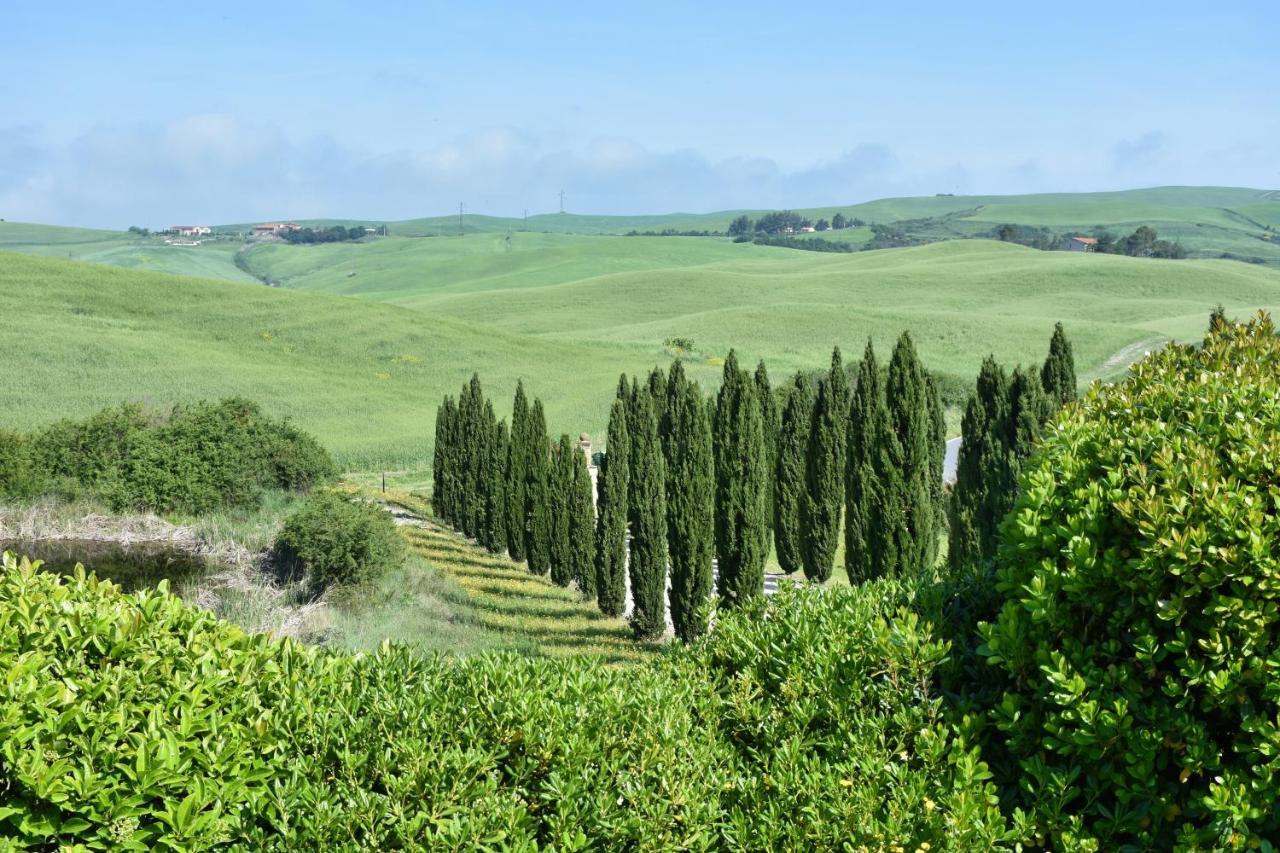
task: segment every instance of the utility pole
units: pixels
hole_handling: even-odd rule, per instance
[[[463,236],[463,221],[464,205],[461,201],[459,204],[459,236]]]
[[[524,208],[523,215],[523,227],[525,231],[527,228],[528,210]]]
[[[564,204],[565,194],[562,189],[559,193],[559,212],[564,215],[565,211]]]

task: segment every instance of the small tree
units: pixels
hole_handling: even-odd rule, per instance
[[[832,218],[831,225],[834,230],[841,230],[848,227],[848,221],[842,212],[837,212]]]
[[[729,236],[737,236],[749,234],[753,229],[753,224],[749,217],[745,215],[740,215],[733,220],[730,224],[727,232]]]
[[[1055,403],[1055,408],[1065,405],[1076,399],[1077,393],[1077,382],[1071,342],[1066,338],[1063,326],[1060,322],[1056,324],[1050,344],[1050,349],[1041,373],[1041,383],[1044,390]]]

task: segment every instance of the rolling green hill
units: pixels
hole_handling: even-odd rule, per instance
[[[884,352],[901,329],[910,329],[930,368],[969,378],[989,351],[1008,363],[1041,358],[1047,332],[1058,319],[1069,324],[1083,380],[1116,374],[1131,360],[1117,354],[1129,346],[1200,335],[1208,310],[1219,301],[1238,314],[1280,304],[1280,273],[1258,266],[1222,261],[1167,261],[1040,251],[989,241],[972,240],[854,254],[823,254],[699,239],[515,234],[423,239],[328,245],[300,252],[294,247],[264,246],[249,254],[250,268],[287,286],[394,303],[435,317],[442,314],[539,338],[597,346],[625,347],[651,359],[669,337],[692,338],[699,353],[716,357],[735,347],[750,360],[765,358],[775,374],[823,363],[833,342],[855,357],[869,335]]]
[[[430,317],[398,307],[237,283],[179,277],[0,252],[0,315],[9,320],[15,337],[0,369],[0,428],[27,429],[62,416],[83,415],[123,399],[161,405],[180,400],[238,394],[258,400],[271,414],[288,416],[320,438],[346,467],[372,469],[429,461],[435,409],[444,393],[455,393],[473,370],[479,371],[494,399],[509,399],[518,377],[523,377],[531,394],[543,397],[553,430],[599,429],[605,419],[609,393],[621,371],[645,366],[624,351],[531,338],[442,316]]]
[[[0,252],[0,314],[34,332],[7,354],[0,390],[0,428],[27,428],[63,415],[81,415],[125,398],[158,404],[238,393],[261,401],[270,413],[289,416],[321,438],[348,468],[369,470],[424,464],[428,459],[436,404],[477,370],[494,399],[508,400],[518,376],[545,402],[552,431],[602,433],[616,376],[670,361],[663,342],[677,335],[695,340],[689,371],[707,386],[716,384],[719,358],[734,346],[750,364],[763,357],[777,380],[793,369],[821,367],[836,343],[854,360],[870,335],[884,356],[900,330],[910,329],[929,369],[967,384],[988,351],[1009,364],[1042,359],[1054,321],[1067,323],[1082,380],[1120,373],[1130,361],[1166,338],[1198,338],[1212,306],[1221,301],[1233,314],[1280,307],[1280,272],[1224,261],[1162,261],[1044,252],[988,241],[949,242],[916,248],[836,255],[682,238],[597,237],[520,234],[508,245],[501,235],[255,249],[250,260],[286,283],[287,288],[181,277]]]
[[[140,237],[127,232],[5,222],[0,222],[0,251],[15,251],[122,267],[247,282],[256,280],[235,265],[235,256],[240,247],[239,239],[204,240],[200,246],[166,245],[159,236]]]

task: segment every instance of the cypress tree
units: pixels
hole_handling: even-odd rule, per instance
[[[443,521],[449,522],[449,486],[452,445],[452,420],[456,411],[452,398],[446,394],[437,411],[435,429],[435,439],[433,453],[433,473],[432,506],[435,515]]]
[[[629,478],[630,464],[627,398],[620,387],[618,397],[611,406],[606,449],[598,475],[596,575],[597,600],[601,611],[608,616],[621,616],[625,611]]]
[[[718,394],[713,430],[716,488],[715,513],[715,532],[718,573],[717,589],[726,606],[733,607],[749,598],[763,593],[763,576],[769,541],[769,507],[760,409],[751,376],[739,368],[735,353],[731,351],[724,365],[724,377]]]
[[[877,472],[886,457],[891,456],[886,445],[891,439],[887,429],[887,413],[880,373],[872,342],[868,340],[852,394],[847,441],[845,537],[845,570],[852,585],[882,576],[888,572],[895,560],[890,541],[878,526],[887,516],[884,505],[884,489]]]
[[[931,541],[933,545],[932,552],[927,555],[927,565],[933,565],[937,560],[941,538],[946,531],[947,517],[946,497],[944,483],[946,444],[946,414],[938,382],[932,374],[926,371],[925,376],[929,418],[929,447],[930,457],[929,478],[930,494],[936,534]]]
[[[569,507],[570,519],[569,527],[571,576],[583,597],[589,600],[595,600],[597,596],[596,571],[595,511],[591,481],[586,454],[579,447],[572,447]]]
[[[700,387],[682,380],[673,368],[668,386],[671,391],[667,413],[669,428],[667,460],[668,540],[671,569],[670,605],[675,635],[687,642],[704,632],[705,624],[696,617],[709,596],[713,582],[714,518],[714,467],[710,424]]]
[[[527,555],[526,545],[528,529],[527,472],[529,416],[528,405],[521,380],[515,392],[506,473],[506,485],[507,545],[511,559],[518,562],[524,560]]]
[[[631,490],[637,505],[632,508],[633,519],[629,569],[633,608],[631,623],[637,638],[659,637],[666,629],[665,598],[668,553],[664,463],[654,403],[647,389],[634,388],[631,402],[633,413],[630,419],[636,428],[631,435]]]
[[[1041,383],[1045,392],[1055,403],[1055,409],[1065,405],[1076,399],[1076,377],[1072,347],[1065,335],[1063,326],[1060,322],[1056,324],[1050,344],[1050,350],[1041,372]]]
[[[840,351],[835,348],[829,373],[819,384],[812,415],[806,459],[806,491],[802,506],[804,533],[801,550],[805,574],[809,580],[820,583],[830,579],[839,536],[846,472],[846,426],[849,401],[847,377],[843,369]]]
[[[897,460],[900,476],[891,481],[894,491],[885,494],[893,515],[890,519],[894,525],[890,534],[897,542],[897,568],[899,573],[913,574],[931,567],[930,556],[936,554],[937,544],[933,540],[938,535],[929,481],[930,463],[930,429],[927,392],[921,368],[909,333],[905,332],[900,336],[891,360],[886,382],[886,403],[889,429],[896,439]]]
[[[470,537],[477,537],[482,501],[480,475],[481,461],[487,454],[487,449],[484,445],[483,396],[478,375],[474,374],[463,388],[459,398],[460,422],[457,449],[460,460],[460,490],[458,495],[459,513],[459,526],[464,534]]]
[[[504,419],[492,426],[488,463],[486,469],[487,489],[485,514],[486,518],[484,546],[492,553],[499,554],[507,547],[506,466],[509,453],[509,438],[506,423]],[[495,417],[491,405],[487,404],[486,408],[489,419]]]
[[[989,355],[983,363],[978,376],[974,393],[967,403],[962,422],[962,442],[957,463],[957,479],[953,488],[950,511],[949,562],[953,568],[960,569],[989,559],[994,553],[998,524],[1015,485],[1013,459],[1008,445],[1011,433],[1010,382],[1005,370]]]
[[[568,434],[562,434],[551,458],[551,463],[548,467],[548,494],[551,512],[551,531],[549,555],[551,580],[558,586],[566,587],[573,581],[574,571],[571,541],[571,524],[573,481],[573,455],[576,451]]]
[[[781,413],[770,382],[765,362],[761,360],[758,364],[754,375],[755,393],[760,403],[767,475],[766,493],[769,497],[769,522],[771,529],[776,524],[775,511],[772,497],[775,491],[774,482],[777,466],[778,441],[781,424]]]
[[[539,399],[535,398],[528,420],[528,449],[526,485],[526,513],[529,520],[526,538],[527,565],[531,573],[545,576],[550,569],[553,528],[550,487],[550,450],[542,404]]]
[[[804,531],[802,517],[802,504],[807,494],[807,450],[813,415],[813,393],[808,377],[803,373],[797,373],[787,395],[782,414],[776,455],[777,459],[774,481],[774,551],[780,566],[788,574],[792,574],[803,566],[802,550]]]
[[[667,404],[668,384],[667,376],[660,367],[655,366],[648,375],[647,390],[653,405],[654,412],[657,422],[660,439],[663,431]]]

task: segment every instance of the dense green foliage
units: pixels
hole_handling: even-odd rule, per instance
[[[335,466],[326,451],[311,437],[287,422],[265,416],[255,403],[239,398],[229,398],[213,403],[201,401],[150,414],[134,403],[106,409],[86,419],[58,421],[28,436],[9,434],[0,438],[0,494],[26,499],[47,493],[75,496],[86,492],[99,497],[116,511],[148,510],[197,514],[224,508],[256,505],[265,490],[304,491],[335,476]]]
[[[405,549],[390,515],[372,504],[352,500],[336,492],[317,492],[285,520],[276,543],[277,554],[285,564],[303,572],[313,589],[323,590],[336,585],[354,585],[373,580],[379,573],[398,567],[405,560]]]
[[[334,225],[326,228],[317,228],[305,227],[294,230],[284,230],[280,235],[287,243],[308,245],[313,244],[361,240],[369,235],[364,226],[352,226]]]
[[[731,350],[725,362],[722,384],[717,396],[713,425],[713,453],[715,465],[715,547],[718,569],[717,590],[726,607],[734,607],[763,592],[763,573],[769,545],[770,507],[761,408],[755,396],[755,384],[750,374],[739,368],[735,352]]]
[[[833,593],[786,593],[777,606],[756,602],[740,615],[724,614],[711,638],[652,666],[614,672],[584,660],[555,661],[496,656],[424,659],[392,646],[359,657],[333,654],[241,632],[159,590],[125,596],[106,582],[34,572],[7,560],[0,576],[0,757],[0,834],[23,847],[149,850],[224,847],[240,850],[431,849],[829,849],[846,845],[875,849],[991,849],[1006,833],[985,768],[963,736],[947,724],[931,676],[945,649],[922,623],[900,609],[905,591],[889,583]]]
[[[629,482],[630,476],[630,442],[627,420],[627,398],[624,376],[620,382],[619,393],[612,406],[607,437],[607,451],[603,456],[598,474],[596,574],[597,580],[597,598],[601,611],[607,616],[619,616],[624,613],[626,597],[626,574]]]
[[[963,440],[957,462],[956,481],[947,511],[950,523],[948,558],[954,570],[961,571],[976,564],[989,562],[996,554],[999,526],[1015,501],[1021,468],[1030,455],[1045,424],[1063,404],[1076,398],[1074,363],[1070,344],[1060,323],[1055,327],[1046,361],[1039,370],[1017,367],[1011,378],[991,355],[984,361],[974,391],[966,405],[962,423]]]
[[[802,507],[807,495],[806,464],[813,413],[813,393],[807,374],[797,373],[787,393],[783,410],[776,456],[773,503],[774,529],[774,554],[784,573],[791,574],[803,567],[802,545],[805,533],[802,521]]]
[[[781,412],[770,382],[765,362],[761,359],[754,374],[755,392],[761,407],[763,441],[766,455],[767,484],[766,489],[771,504],[774,490],[774,479],[777,462],[777,450],[781,425]],[[770,528],[774,523],[772,506],[769,513]]]
[[[713,583],[714,523],[714,462],[709,414],[701,390],[696,383],[688,382],[678,361],[673,364],[668,381],[665,429],[663,433],[668,521],[667,535],[670,561],[670,609],[675,636],[687,641],[701,634],[706,625],[699,615],[710,595]]]
[[[666,588],[668,561],[666,491],[666,474],[654,395],[647,388],[634,383],[629,401],[629,438],[631,535],[628,566],[632,604],[631,624],[638,638],[658,637],[666,631]]]
[[[1005,602],[995,622],[983,628],[984,652],[1006,680],[994,718],[1018,763],[1019,797],[1042,833],[1057,849],[1243,849],[1280,838],[1280,779],[1276,762],[1280,748],[1280,568],[1280,342],[1270,318],[1263,315],[1247,325],[1221,324],[1201,347],[1171,346],[1136,365],[1129,379],[1115,386],[1096,386],[1058,417],[1023,477],[1023,491],[1005,526],[997,573]]]
[[[805,575],[812,582],[826,582],[831,576],[840,533],[845,488],[849,395],[848,380],[838,347],[833,351],[829,372],[819,383],[811,418],[806,459],[806,489],[801,505],[801,516],[804,532],[801,551]]]

